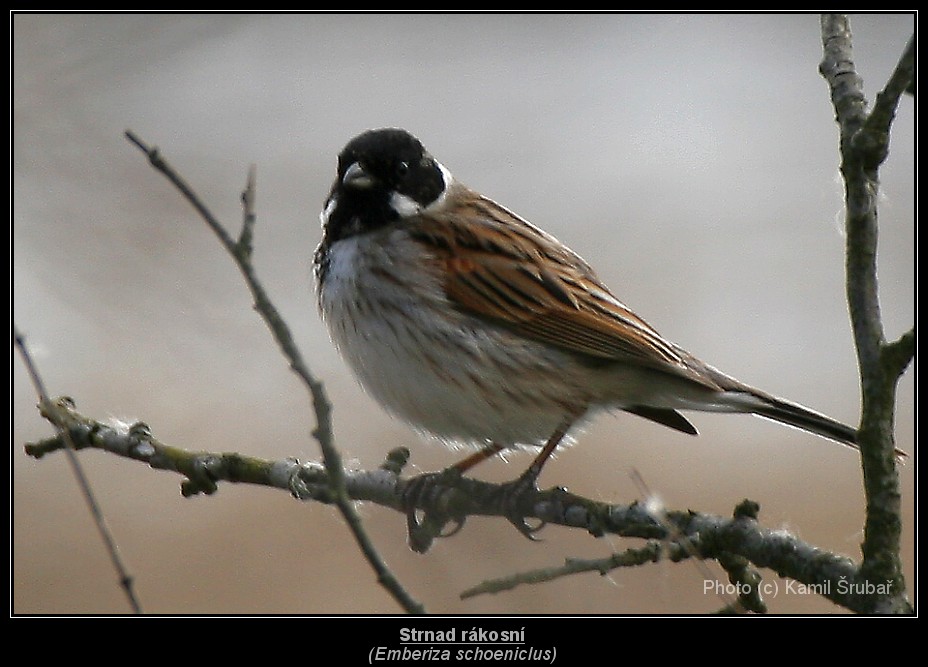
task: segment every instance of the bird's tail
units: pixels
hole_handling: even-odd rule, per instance
[[[799,404],[752,389],[749,394],[750,398],[750,410],[756,415],[810,432],[852,448],[859,449],[857,430],[854,428]],[[905,451],[895,448],[896,461],[904,461],[908,455]]]

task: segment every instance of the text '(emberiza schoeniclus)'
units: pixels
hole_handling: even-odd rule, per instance
[[[585,261],[562,243],[500,205],[461,184],[407,132],[396,128],[367,131],[350,141],[339,156],[337,176],[321,215],[324,235],[315,255],[319,307],[334,342],[365,388],[381,405],[419,430],[450,443],[478,444],[482,450],[459,465],[461,470],[507,447],[542,446],[542,451],[524,476],[534,480],[546,459],[571,428],[599,410],[621,409],[691,435],[698,432],[679,410],[752,413],[805,430],[846,445],[856,446],[856,430],[807,408],[760,391],[709,366],[664,337],[616,298]]]

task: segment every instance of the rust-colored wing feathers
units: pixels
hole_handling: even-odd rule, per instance
[[[407,221],[408,231],[417,239],[432,246],[445,266],[447,275],[446,294],[459,308],[492,320],[525,336],[595,360],[635,363],[678,375],[716,389],[714,382],[694,368],[690,356],[660,336],[655,330],[616,299],[582,259],[560,244],[549,242],[546,234],[492,201],[468,191],[470,196],[455,197],[457,204]],[[483,221],[478,234],[473,231],[475,219]],[[466,226],[460,222],[465,213],[470,221]]]

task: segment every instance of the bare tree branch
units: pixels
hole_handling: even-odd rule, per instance
[[[887,345],[884,337],[877,282],[877,263],[879,167],[888,155],[890,126],[901,94],[912,80],[914,69],[914,39],[910,41],[886,87],[879,96],[873,112],[868,113],[861,79],[854,66],[850,23],[844,14],[824,14],[821,21],[824,56],[819,70],[828,83],[840,133],[840,170],[845,182],[846,226],[846,274],[847,296],[861,379],[862,413],[858,435],[861,453],[867,509],[864,531],[862,576],[875,582],[890,581],[897,592],[906,590],[900,555],[901,523],[901,495],[894,451],[894,412],[897,379],[914,354],[914,330],[895,344]],[[903,596],[893,600],[902,606],[873,608],[867,611],[911,612],[911,606]]]
[[[731,518],[688,511],[665,511],[658,520],[646,503],[615,505],[596,501],[556,488],[545,490],[528,489],[518,500],[520,513],[547,523],[584,530],[597,537],[608,533],[633,538],[663,541],[662,554],[674,561],[687,557],[718,560],[729,574],[730,581],[739,583],[739,601],[745,609],[763,610],[755,577],[747,563],[798,581],[838,605],[859,613],[906,605],[905,591],[893,588],[893,581],[877,582],[862,576],[854,560],[822,550],[782,530],[763,529],[756,520],[757,503],[741,502]],[[316,462],[299,463],[296,459],[269,461],[233,453],[194,452],[160,443],[144,424],[126,425],[102,423],[79,414],[69,401],[58,400],[46,415],[66,427],[78,448],[90,447],[149,464],[152,468],[180,473],[185,477],[181,491],[186,495],[215,492],[219,482],[251,483],[286,490],[298,499],[333,503],[328,468]],[[470,516],[507,516],[511,508],[504,499],[505,486],[463,477],[449,472],[409,478],[400,475],[406,452],[392,452],[385,463],[375,470],[344,470],[345,494],[352,501],[367,501],[406,514],[420,510],[433,518],[436,535],[447,522],[462,524]],[[26,445],[27,454],[40,457],[64,447],[61,436]],[[629,551],[618,560],[641,560],[648,552],[646,547]]]
[[[916,337],[914,327],[891,343],[884,344],[882,352],[883,362],[889,375],[898,377],[902,374],[914,358]]]
[[[514,589],[520,585],[541,583],[555,580],[567,576],[582,573],[595,572],[604,576],[614,569],[638,566],[659,561],[665,557],[674,560],[673,556],[665,553],[662,543],[657,540],[649,540],[644,547],[628,549],[605,558],[591,560],[568,558],[562,566],[537,569],[483,582],[460,593],[461,600],[485,594],[494,594]],[[690,554],[685,550],[677,548],[672,551],[681,558],[686,558]]]
[[[71,429],[52,416],[59,406],[66,411],[70,403],[70,399],[59,399],[53,403],[49,398],[44,383],[29,351],[24,337],[14,325],[14,344],[19,351],[39,399],[38,409],[55,427],[58,432],[56,448],[65,450],[70,466],[112,563],[117,573],[120,585],[127,598],[133,613],[142,614],[141,604],[135,591],[133,578],[123,560],[116,541],[106,522],[102,509],[85,474],[76,452],[77,447],[71,435]]]
[[[880,164],[886,158],[888,151],[890,129],[901,97],[914,78],[915,68],[915,37],[913,36],[910,40],[890,78],[883,90],[877,94],[873,108],[854,140],[857,149],[866,152],[871,152],[880,157]],[[866,145],[865,138],[867,143],[873,142],[873,147]]]
[[[265,321],[291,367],[310,393],[316,419],[313,435],[320,445],[327,472],[327,479],[332,500],[342,514],[360,548],[376,574],[378,582],[388,591],[407,613],[424,613],[424,607],[410,595],[394,576],[376,550],[347,496],[341,456],[334,444],[331,416],[332,407],[328,399],[322,383],[313,376],[303,358],[286,323],[274,306],[256,275],[251,261],[253,228],[256,221],[255,202],[255,169],[250,168],[246,188],[242,196],[244,219],[241,233],[238,240],[234,240],[189,185],[163,158],[157,148],[150,147],[130,131],[126,131],[126,138],[148,156],[150,164],[171,182],[193,206],[233,258],[244,278],[254,300],[256,309]]]

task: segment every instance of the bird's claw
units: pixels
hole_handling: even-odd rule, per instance
[[[517,531],[527,539],[534,542],[544,541],[535,534],[547,525],[547,521],[541,520],[539,524],[535,526],[530,525],[523,516],[515,515],[507,515],[507,520],[515,527]]]
[[[532,541],[542,541],[535,534],[547,525],[547,521],[541,520],[534,526],[529,524],[524,513],[520,509],[522,498],[528,493],[536,492],[538,489],[536,484],[537,472],[530,468],[518,478],[508,483],[504,484],[501,490],[501,503],[507,519],[521,535]]]

